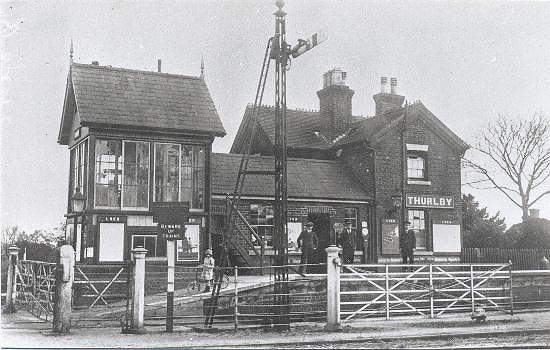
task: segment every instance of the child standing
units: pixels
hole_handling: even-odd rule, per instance
[[[207,284],[205,288],[204,292],[206,292],[210,291],[210,286],[213,282],[214,274],[213,272],[215,264],[215,260],[212,256],[212,251],[211,249],[207,249],[206,251],[205,249],[205,255],[203,260],[201,278],[202,280],[207,281]]]

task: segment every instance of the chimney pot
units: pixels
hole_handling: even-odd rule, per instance
[[[158,71],[159,73],[162,72],[161,67],[161,59],[158,59],[157,64],[158,62]]]
[[[396,94],[397,92],[397,79],[395,78],[391,78],[390,84],[391,88],[391,94]]]
[[[379,92],[383,93],[387,93],[387,77],[381,77],[381,91]]]
[[[94,65],[98,66],[99,64],[99,62],[97,61],[92,61],[92,65]]]

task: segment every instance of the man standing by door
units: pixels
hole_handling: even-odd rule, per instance
[[[297,240],[298,247],[302,248],[301,259],[300,264],[311,264],[313,261],[313,257],[314,251],[318,246],[318,239],[316,234],[313,230],[314,223],[310,222],[306,222],[305,229],[301,232]],[[313,269],[309,266],[301,266],[301,272],[308,272]]]
[[[399,238],[400,249],[402,258],[403,265],[408,263],[413,264],[414,262],[414,250],[416,247],[416,239],[414,230],[410,228],[411,223],[409,221],[405,221],[405,232]]]
[[[354,260],[355,248],[355,237],[351,230],[350,224],[346,224],[343,229],[340,236],[340,245],[342,248],[343,263],[348,264],[352,264]]]

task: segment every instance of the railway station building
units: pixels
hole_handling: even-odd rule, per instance
[[[252,127],[252,106],[247,106],[229,153],[212,153],[212,143],[216,137],[224,137],[225,131],[203,78],[162,73],[152,72],[101,66],[96,62],[90,64],[71,63],[57,143],[68,146],[70,156],[67,198],[67,237],[75,249],[79,261],[94,263],[112,263],[127,260],[133,247],[142,246],[148,249],[148,261],[166,262],[166,242],[161,233],[165,224],[184,227],[184,238],[177,240],[177,264],[197,264],[205,248],[219,249],[223,232],[227,193],[233,193],[246,138]],[[355,238],[355,262],[399,263],[399,235],[407,219],[416,233],[415,260],[458,261],[461,247],[461,159],[468,146],[420,102],[405,103],[405,97],[397,94],[397,80],[381,78],[381,91],[374,95],[376,113],[368,118],[352,114],[353,90],[347,85],[346,72],[336,68],[323,75],[323,89],[318,91],[319,111],[289,109],[287,113],[288,173],[288,229],[290,262],[298,262],[300,254],[296,240],[306,221],[312,221],[319,239],[318,262],[324,262],[324,247],[337,240],[333,228],[335,222],[350,225]],[[245,219],[263,240],[257,241],[237,225],[229,243],[233,263],[241,266],[260,265],[258,250],[264,251],[263,263],[270,263],[273,255],[273,218],[274,178],[247,174],[239,208]],[[274,107],[260,106],[249,169],[273,171]]]
[[[405,102],[405,97],[397,94],[397,79],[381,77],[381,91],[374,95],[375,113],[368,117],[357,116],[352,113],[352,100],[354,92],[347,84],[347,74],[338,68],[324,73],[322,89],[317,92],[319,103],[319,111],[292,109],[287,110],[288,176],[288,229],[290,262],[298,262],[300,253],[295,242],[305,223],[311,221],[319,239],[318,262],[324,262],[324,248],[337,240],[333,228],[334,223],[349,225],[355,237],[355,262],[376,263],[400,263],[399,235],[404,229],[404,222],[409,221],[416,234],[415,261],[457,262],[461,249],[461,159],[468,146],[419,101],[411,104]],[[212,229],[214,233],[222,230],[223,201],[226,193],[232,192],[238,172],[240,154],[245,153],[246,137],[251,133],[253,106],[247,106],[238,131],[229,154],[212,154]],[[272,246],[274,177],[252,174],[246,176],[239,209],[257,232],[264,236],[265,255],[269,256]],[[252,155],[248,168],[252,170],[273,170],[273,156],[275,111],[273,107],[261,106],[257,115],[257,132],[252,141]],[[258,246],[259,242],[247,242],[244,228],[237,228],[231,243],[235,262],[240,265],[258,264],[258,250],[251,249],[251,244]]]

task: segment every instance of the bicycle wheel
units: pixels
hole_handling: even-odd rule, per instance
[[[187,287],[187,291],[191,294],[196,294],[200,289],[200,285],[197,281],[193,281],[189,283]]]
[[[227,288],[229,284],[229,278],[228,276],[224,274],[222,278],[221,285],[221,289]]]

